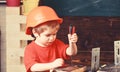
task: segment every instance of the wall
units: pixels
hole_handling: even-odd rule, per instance
[[[101,55],[100,60],[101,58],[101,64],[106,63],[114,63],[114,41],[119,40],[120,40],[120,17],[97,17],[99,16],[94,17],[90,16],[92,17],[78,16],[66,16],[62,18],[64,19],[63,24],[61,24],[61,28],[58,34],[58,38],[59,38],[66,43],[68,43],[67,37],[68,31],[68,27],[71,23],[72,24],[76,26],[76,33],[77,33],[79,38],[77,43],[79,52],[78,51],[78,55],[73,58],[80,60],[80,64],[90,65],[91,59],[91,52],[92,48],[99,47],[100,47]]]
[[[56,1],[58,0],[40,0],[40,4],[41,3],[40,5],[44,5],[50,6],[56,10],[56,11],[59,15],[60,16],[120,16],[119,11],[120,13],[120,0],[72,0],[66,1],[62,0]]]

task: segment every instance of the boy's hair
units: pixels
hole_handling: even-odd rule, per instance
[[[56,21],[50,21],[46,22],[37,26],[33,28],[35,31],[36,32],[39,34],[45,31],[45,29],[46,31],[48,27],[52,29],[59,30],[60,26],[60,24]]]

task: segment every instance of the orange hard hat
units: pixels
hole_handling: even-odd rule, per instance
[[[45,6],[39,6],[30,11],[28,15],[27,14],[26,25],[26,34],[31,35],[32,34],[31,30],[32,31],[31,29],[34,27],[35,27],[45,22],[54,20],[58,22],[60,25],[63,21],[63,19],[58,17],[56,13],[51,7]]]

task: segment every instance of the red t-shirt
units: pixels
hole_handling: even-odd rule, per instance
[[[66,48],[69,46],[65,44],[61,41],[57,39],[56,39],[53,44],[47,47],[44,47],[44,48],[38,45],[33,41],[25,48],[24,59],[24,63],[26,68],[26,72],[31,72],[30,69],[31,66],[36,63],[46,63],[54,61],[56,58],[60,58],[67,59],[68,57],[66,54]]]

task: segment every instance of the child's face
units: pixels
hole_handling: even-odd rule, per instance
[[[50,28],[48,28],[48,29],[41,33],[40,34],[36,39],[36,42],[40,45],[44,47],[46,47],[50,45],[55,41],[57,32],[58,30]]]

